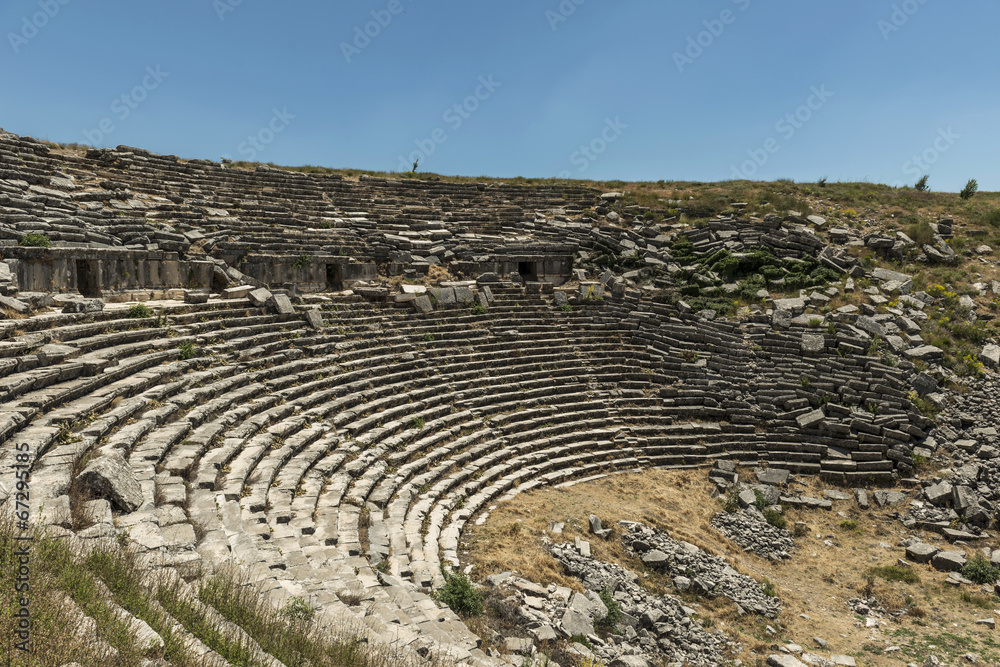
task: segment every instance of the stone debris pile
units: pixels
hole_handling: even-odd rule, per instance
[[[711,520],[712,527],[746,551],[771,560],[783,560],[791,557],[791,552],[794,548],[794,541],[791,534],[786,530],[770,525],[756,506],[751,505],[735,513],[723,512],[715,515]]]
[[[653,595],[642,585],[639,575],[618,565],[598,560],[589,555],[589,545],[581,540],[580,545],[566,544],[551,546],[551,552],[568,573],[578,578],[588,590],[587,594],[574,594],[561,603],[554,603],[550,617],[553,627],[559,627],[565,636],[584,635],[593,644],[595,656],[609,665],[626,656],[647,657],[645,664],[636,660],[620,663],[628,665],[650,665],[654,656],[661,656],[670,661],[699,665],[719,664],[729,642],[721,631],[707,632],[695,619],[696,612],[673,597]],[[595,634],[595,626],[608,617],[609,610],[602,598],[602,592],[605,598],[609,595],[619,607],[620,619],[617,627],[604,641]],[[561,592],[557,589],[554,594],[557,600],[565,598],[568,591]]]
[[[725,558],[711,555],[693,544],[672,538],[667,534],[639,523],[620,522],[624,530],[623,543],[629,552],[642,560],[649,568],[672,577],[675,586],[679,592],[693,592],[714,597],[721,595],[733,601],[743,611],[773,618],[781,608],[780,601],[772,595],[767,594],[759,583],[747,576],[739,573],[729,565]]]
[[[983,380],[967,395],[956,394],[954,402],[941,416],[942,425],[933,430],[923,444],[913,451],[926,459],[948,464],[931,477],[920,482],[922,488],[900,519],[907,527],[928,530],[940,533],[950,540],[972,540],[988,537],[986,530],[990,528],[1000,507],[1000,438],[994,424],[996,417],[987,395],[1000,387],[990,380]]]

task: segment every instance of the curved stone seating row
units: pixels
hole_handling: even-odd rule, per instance
[[[894,448],[920,436],[895,374],[871,358],[825,352],[805,362],[796,349],[798,331],[780,332],[679,318],[668,308],[634,300],[587,303],[563,313],[545,298],[502,289],[486,316],[460,308],[418,315],[406,309],[336,298],[320,307],[326,327],[315,331],[299,316],[270,316],[243,303],[174,307],[164,312],[168,328],[147,320],[126,323],[110,312],[93,318],[55,317],[12,339],[11,346],[42,333],[110,363],[92,376],[72,376],[73,359],[44,358],[35,369],[66,376],[44,385],[25,386],[5,410],[5,454],[20,437],[35,442],[35,475],[46,482],[45,507],[71,510],[67,496],[77,464],[92,452],[115,448],[126,458],[141,487],[143,504],[134,512],[81,527],[70,520],[51,521],[91,538],[127,530],[152,565],[215,567],[238,561],[277,605],[296,594],[314,601],[326,618],[362,623],[379,633],[396,632],[407,645],[435,638],[467,660],[482,659],[469,632],[422,593],[443,583],[440,565],[457,566],[463,528],[500,500],[543,485],[562,485],[628,470],[701,465],[721,457],[828,474],[892,475]],[[823,404],[820,393],[845,387],[857,395],[857,405]],[[802,428],[795,418],[823,406],[830,424],[816,429]],[[181,361],[176,348],[181,341],[197,343],[203,357]],[[886,405],[877,415],[857,409],[869,395]],[[808,388],[798,379],[805,365],[814,376]]]
[[[482,247],[503,247],[503,236],[520,236],[542,241],[579,243],[587,238],[586,224],[579,231],[565,229],[564,213],[575,215],[595,204],[597,192],[582,187],[460,184],[405,179],[397,180],[363,177],[357,181],[269,169],[250,171],[228,169],[203,161],[180,162],[173,156],[160,156],[135,148],[90,151],[86,157],[50,154],[48,147],[26,138],[0,134],[0,154],[6,158],[3,176],[42,190],[18,198],[16,188],[11,190],[13,210],[2,222],[17,224],[20,231],[44,232],[61,245],[92,243],[119,245],[157,243],[162,250],[185,252],[193,240],[180,232],[197,231],[203,247],[230,260],[242,256],[250,243],[254,251],[286,256],[344,254],[387,260],[394,251],[411,251],[421,255],[437,246],[459,251],[470,243]]]

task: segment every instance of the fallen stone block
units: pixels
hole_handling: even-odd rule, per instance
[[[818,428],[824,423],[826,416],[821,408],[803,414],[796,417],[796,421],[800,428]]]
[[[880,324],[870,317],[862,315],[858,317],[855,326],[859,329],[879,338],[885,338],[885,331],[881,324]]]
[[[209,299],[209,293],[202,291],[184,290],[184,303],[191,304],[200,304],[207,303]]]
[[[433,311],[433,306],[428,296],[426,295],[421,295],[409,301],[410,304],[414,311],[420,313],[428,313]]]
[[[20,314],[24,314],[28,313],[30,309],[27,304],[18,299],[5,296],[0,296],[0,307],[14,312]]]
[[[571,636],[580,635],[586,636],[594,633],[593,623],[589,615],[572,608],[567,608],[562,618],[561,624],[564,631]]]
[[[260,307],[266,305],[273,295],[267,288],[259,288],[250,291],[247,295],[252,305]]]
[[[979,358],[982,363],[991,368],[996,369],[1000,366],[1000,346],[993,344],[987,344],[980,353]]]
[[[89,463],[79,476],[79,481],[95,496],[109,500],[120,510],[127,513],[135,511],[143,503],[143,498],[141,488],[130,466],[116,450],[108,450]]]
[[[954,551],[940,551],[932,557],[931,562],[932,566],[939,571],[952,572],[960,571],[966,563],[964,552]]]
[[[90,299],[73,299],[65,303],[62,312],[67,313],[91,313],[102,312],[105,305],[103,300],[98,298]]]
[[[940,552],[940,548],[921,542],[907,546],[905,552],[908,560],[918,563],[929,563],[936,554]]]
[[[921,395],[926,395],[935,392],[938,387],[938,381],[926,373],[920,373],[913,379],[912,384],[913,388]]]
[[[805,309],[807,304],[805,298],[787,298],[785,299],[776,299],[774,302],[774,307],[776,311],[786,311],[796,315],[801,314]]]
[[[242,285],[235,287],[229,288],[222,290],[222,298],[227,299],[238,299],[247,298],[250,293],[255,289],[249,285]]]
[[[312,309],[307,311],[306,310],[304,317],[309,326],[316,330],[320,330],[324,327],[322,314],[318,310]]]
[[[800,348],[804,354],[817,354],[823,351],[825,347],[825,338],[822,334],[802,333]]]
[[[904,354],[911,359],[918,359],[924,361],[931,361],[943,359],[943,350],[933,345],[922,345],[906,350]]]
[[[781,486],[787,485],[790,472],[786,470],[775,468],[770,468],[766,469],[757,469],[755,472],[758,481],[762,484]]]
[[[948,481],[943,481],[925,488],[924,493],[926,500],[936,506],[945,506],[951,501],[953,492],[953,487]]]
[[[293,304],[287,295],[281,294],[274,295],[268,300],[267,305],[273,309],[277,314],[292,314],[295,312]]]
[[[884,490],[876,490],[874,493],[875,501],[880,507],[893,506],[899,505],[906,500],[906,496],[902,493],[896,491]]]

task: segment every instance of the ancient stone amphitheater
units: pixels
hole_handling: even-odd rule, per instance
[[[206,572],[236,562],[277,606],[293,595],[311,600],[329,625],[345,624],[407,652],[439,652],[462,664],[495,664],[455,614],[432,599],[446,569],[463,567],[462,531],[502,500],[538,488],[656,467],[693,467],[724,459],[816,474],[850,485],[895,480],[910,473],[911,449],[930,425],[906,399],[912,364],[889,367],[868,352],[870,337],[848,323],[828,332],[796,317],[775,328],[772,313],[761,310],[739,320],[713,320],[637,286],[639,273],[670,282],[669,233],[648,233],[638,217],[602,215],[617,199],[589,189],[309,175],[264,168],[249,172],[122,147],[74,155],[5,133],[0,138],[0,274],[6,318],[0,322],[0,500],[12,504],[17,464],[31,467],[30,521],[83,542],[117,536],[141,551],[151,567],[197,567]],[[691,235],[700,250],[765,243],[784,255],[826,256],[829,266],[849,270],[824,243],[788,224],[723,221]],[[609,249],[636,258],[633,275],[611,275],[589,261]],[[446,270],[448,278],[426,291],[412,283]],[[44,235],[52,247],[23,245]],[[140,302],[147,302],[150,317],[135,316]]]

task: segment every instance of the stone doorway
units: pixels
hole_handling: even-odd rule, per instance
[[[326,266],[327,284],[327,289],[330,291],[341,291],[344,289],[343,284],[343,265],[339,264],[330,264]]]
[[[100,281],[100,272],[98,262],[94,260],[76,260],[76,268],[77,288],[81,295],[88,298],[98,298],[102,297]]]
[[[524,281],[529,282],[537,281],[538,272],[537,269],[537,263],[535,262],[521,261],[523,262],[518,262],[518,273]]]

